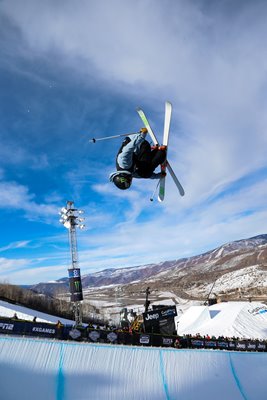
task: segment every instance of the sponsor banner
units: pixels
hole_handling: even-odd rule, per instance
[[[89,339],[93,341],[94,342],[95,342],[99,341],[100,337],[100,333],[97,331],[90,331],[88,335]]]
[[[258,342],[257,345],[257,350],[260,351],[266,351],[266,343],[264,342]]]
[[[255,316],[260,314],[264,314],[267,313],[267,307],[265,306],[259,306],[261,307],[257,307],[251,310],[248,310],[249,313]]]
[[[81,337],[81,333],[78,329],[74,328],[75,329],[71,329],[69,332],[69,335],[71,338],[75,340]]]
[[[56,337],[57,330],[55,324],[43,323],[34,323],[34,322],[9,319],[4,319],[6,320],[0,319],[0,333],[8,333],[26,335],[46,337]]]
[[[0,323],[0,332],[6,333],[10,333],[14,331],[14,327],[15,327],[14,323],[10,322],[10,320],[5,321],[1,320]]]
[[[111,343],[116,341],[118,338],[118,336],[115,332],[111,332],[107,334],[107,338],[109,342],[110,341]]]
[[[162,337],[162,345],[165,346],[173,346],[174,342],[174,338]]]
[[[150,336],[148,335],[143,335],[141,334],[139,338],[139,343],[145,345],[143,344],[147,345],[150,344]]]
[[[0,333],[9,334],[23,334],[24,330],[24,322],[19,320],[7,318],[1,318],[0,321]]]
[[[228,342],[226,341],[218,341],[217,344],[220,349],[227,349],[228,347]]]
[[[68,270],[69,276],[69,285],[71,297],[71,301],[74,302],[81,301],[83,300],[82,287],[80,272],[80,269],[78,268],[73,268]]]
[[[253,341],[249,341],[248,343],[247,341],[247,350],[254,351],[257,349],[257,343],[255,341],[251,342]]]
[[[24,333],[27,334],[34,336],[49,337],[55,337],[57,332],[57,329],[55,325],[54,324],[38,323],[32,323],[26,322],[25,325]]]
[[[205,341],[205,347],[212,348],[216,348],[217,346],[217,341],[209,340],[207,341]]]
[[[236,349],[239,350],[246,350],[246,342],[244,341],[238,341],[236,344]]]
[[[192,339],[191,340],[191,345],[194,347],[204,347],[205,343],[205,342],[204,340]]]
[[[234,341],[229,341],[228,344],[228,348],[231,350],[235,350],[236,348],[236,342]]]
[[[178,315],[177,314],[176,306],[167,306],[169,307],[165,307],[144,313],[143,314],[144,322],[146,326],[153,325],[157,324],[159,321],[163,319],[173,318]]]

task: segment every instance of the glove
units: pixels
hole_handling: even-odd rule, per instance
[[[140,133],[147,134],[148,131],[147,128],[141,128],[140,131]]]

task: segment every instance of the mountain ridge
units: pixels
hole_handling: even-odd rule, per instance
[[[267,268],[267,234],[261,234],[245,239],[241,239],[227,243],[204,253],[186,258],[156,263],[147,264],[139,266],[119,268],[109,268],[90,274],[83,275],[82,280],[83,290],[88,290],[93,288],[98,289],[109,286],[125,286],[125,288],[138,285],[142,287],[149,284],[153,286],[162,287],[177,285],[182,291],[194,292],[194,287],[204,285],[209,286],[224,275],[246,268]],[[68,278],[63,278],[53,282],[44,282],[31,286],[31,289],[40,293],[52,294],[68,292]],[[202,289],[201,292],[206,295],[207,290]]]

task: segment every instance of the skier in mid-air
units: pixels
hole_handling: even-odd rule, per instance
[[[142,128],[139,133],[126,137],[123,142],[118,152],[116,159],[116,169],[118,170],[110,175],[110,181],[114,183],[118,188],[124,190],[129,188],[132,182],[132,178],[142,178],[159,179],[164,175],[160,172],[155,174],[154,170],[166,160],[166,146],[158,146],[158,145],[151,147],[149,143],[145,138],[148,131],[146,128]]]

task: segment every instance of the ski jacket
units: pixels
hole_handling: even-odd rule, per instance
[[[122,172],[128,172],[132,173],[132,177],[137,178],[144,178],[138,175],[135,169],[138,158],[140,152],[140,148],[146,139],[146,134],[142,133],[138,133],[130,137],[126,137],[121,146],[117,155],[116,161],[117,173]],[[157,173],[153,172],[149,177],[151,179],[160,179],[162,173]]]
[[[127,170],[133,173],[134,169],[134,163],[135,165],[134,158],[139,156],[138,155],[139,151],[140,153],[140,148],[141,144],[145,141],[146,134],[142,133],[138,133],[136,134],[131,136],[131,138],[127,137],[124,141],[119,151],[117,157],[117,161],[116,159],[118,169],[123,170]]]

